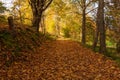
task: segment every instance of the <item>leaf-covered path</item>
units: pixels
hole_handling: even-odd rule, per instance
[[[94,53],[90,50],[79,45],[79,43],[73,41],[63,40],[56,40],[58,41],[47,42],[43,44],[42,45],[36,53],[25,53],[26,57],[26,59],[25,61],[23,60],[15,62],[9,67],[2,67],[0,70],[0,80],[120,80],[120,70],[113,61],[108,58],[107,58],[100,54]]]

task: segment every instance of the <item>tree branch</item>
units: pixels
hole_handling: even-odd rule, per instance
[[[54,0],[50,0],[47,4],[46,2],[46,6],[43,6],[45,7],[41,10],[44,11],[49,7],[49,6],[52,2]]]
[[[95,8],[87,12],[86,15],[93,11],[97,9],[98,7]]]

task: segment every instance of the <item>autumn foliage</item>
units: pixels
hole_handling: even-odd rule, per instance
[[[118,4],[120,0],[15,0],[10,3],[4,0],[1,2],[0,0],[0,80],[120,80],[120,50],[120,36],[118,35],[120,31],[119,27],[120,5]],[[93,43],[93,48],[92,46]]]

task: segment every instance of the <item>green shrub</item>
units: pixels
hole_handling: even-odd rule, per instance
[[[61,29],[63,30],[64,37],[69,38],[70,36],[70,29],[66,27],[66,28]]]
[[[0,15],[0,22],[6,22],[7,21],[4,15]]]

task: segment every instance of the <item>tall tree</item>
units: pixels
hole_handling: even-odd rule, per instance
[[[38,30],[39,32],[39,25],[41,21],[41,18],[43,13],[49,6],[52,2],[54,0],[29,0],[29,4],[30,3],[33,15],[33,17],[32,24],[34,28],[35,26],[37,32]]]
[[[82,9],[82,41],[81,41],[84,45],[86,42],[86,24],[85,26],[86,22],[86,6],[87,8],[86,4],[86,0],[82,0],[83,5],[81,5]]]
[[[98,2],[98,6],[97,17],[96,26],[97,24],[96,33],[96,34],[93,46],[95,48],[97,44],[98,40],[98,36],[100,40],[100,45],[99,52],[101,53],[105,53],[106,51],[106,42],[105,29],[104,16],[104,0],[99,0]]]
[[[106,51],[106,42],[105,29],[104,16],[104,0],[99,0],[98,14],[97,17],[98,22],[97,23],[98,25],[97,26],[99,27],[100,33],[100,50],[99,50],[101,53],[105,53]]]

